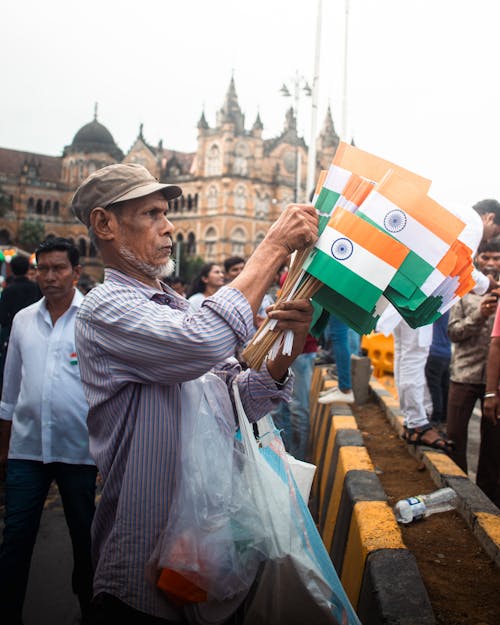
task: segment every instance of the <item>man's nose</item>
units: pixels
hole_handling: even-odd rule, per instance
[[[170,234],[171,233],[174,231],[174,225],[165,215],[164,222],[162,225],[163,231]]]
[[[56,272],[51,269],[49,269],[45,274],[45,280],[52,281],[56,279]]]

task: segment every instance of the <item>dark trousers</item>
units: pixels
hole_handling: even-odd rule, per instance
[[[95,495],[97,470],[94,466],[59,463],[44,463],[30,460],[8,460],[7,471],[5,505],[5,522],[2,544],[0,548],[0,613],[2,623],[6,625],[22,623],[22,611],[28,580],[31,560],[45,500],[52,482],[56,482],[61,496],[65,517],[69,530],[72,543],[74,564],[72,579],[72,587],[79,600],[83,613],[88,608],[92,594],[92,568],[90,550],[90,530],[95,508]]]
[[[447,419],[447,407],[449,388],[450,362],[450,358],[443,357],[429,354],[425,368],[425,372],[426,380],[432,402],[433,410],[431,420],[436,423],[444,423]]]
[[[450,381],[450,389],[448,401],[448,415],[447,434],[455,442],[456,448],[452,455],[453,460],[467,473],[467,429],[472,412],[478,399],[482,402],[485,389],[485,384],[461,384]],[[481,421],[481,439],[478,462],[476,482],[481,489],[496,505],[500,507],[500,424],[493,425],[482,416]]]
[[[106,593],[102,593],[93,599],[88,625],[121,625],[130,623],[132,625],[180,625],[187,624],[187,621],[170,621],[147,614],[134,609],[112,595]]]
[[[495,425],[483,417],[481,421],[481,440],[478,463],[476,483],[493,502],[496,506],[500,508],[500,423],[498,419]]]
[[[480,384],[458,383],[451,381],[449,390],[448,403],[447,434],[450,439],[454,441],[455,445],[455,449],[451,454],[453,459],[463,471],[467,473],[468,468],[467,463],[467,453],[468,425],[475,405],[478,399],[481,400],[484,394],[485,384]]]
[[[167,620],[138,611],[126,604],[116,597],[106,593],[101,593],[92,601],[91,616],[86,623],[86,625],[122,625],[125,623],[133,625],[186,625],[193,620],[190,619],[177,621]],[[224,625],[241,625],[243,621],[244,604],[237,611],[224,622]]]

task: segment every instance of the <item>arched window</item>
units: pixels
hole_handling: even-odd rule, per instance
[[[192,210],[193,206],[193,199],[191,195],[192,194],[188,194],[187,199],[187,209],[188,211]]]
[[[59,201],[54,201],[53,206],[53,207],[52,211],[54,216],[59,216]]]
[[[246,239],[246,233],[243,228],[238,227],[233,230],[231,237],[231,254],[235,256],[244,256],[244,252]]]
[[[91,240],[89,248],[89,257],[91,258],[95,258],[97,255],[97,250],[93,242]]]
[[[215,257],[216,246],[217,240],[217,233],[214,227],[209,227],[205,234],[205,256],[207,261],[213,260]]]
[[[206,163],[206,175],[209,176],[220,175],[222,170],[221,163],[221,158],[220,151],[219,147],[215,144],[213,144],[208,151]]]
[[[184,237],[183,237],[182,233],[178,233],[176,237],[175,246],[173,252],[173,254],[176,260],[176,263],[179,265],[182,252],[183,244]]]
[[[256,195],[255,202],[255,216],[258,218],[267,218],[270,208],[270,199],[267,194],[262,198]]]
[[[51,213],[51,202],[50,200],[46,200],[44,206],[44,214],[47,215]]]
[[[199,195],[197,192],[194,197],[194,205],[195,211],[198,207]]]
[[[28,200],[27,208],[27,212],[31,214],[33,213],[35,209],[35,205],[33,197],[30,197]]]
[[[36,203],[36,214],[37,214],[41,215],[43,212],[43,203],[41,199],[38,199]]]
[[[208,188],[207,197],[207,207],[209,212],[215,212],[217,207],[218,201],[218,191],[216,185],[212,185]]]
[[[248,176],[248,146],[244,143],[238,143],[235,150],[235,157],[234,161],[233,170],[234,174],[244,176]]]
[[[234,195],[234,204],[235,212],[239,214],[244,213],[246,209],[247,203],[247,194],[245,186],[239,185],[236,189]]]
[[[187,244],[187,255],[190,256],[195,256],[196,254],[196,238],[194,233],[190,232],[188,235]]]

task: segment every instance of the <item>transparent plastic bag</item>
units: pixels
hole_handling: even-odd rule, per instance
[[[256,442],[252,428],[245,415],[236,385],[234,393],[242,440],[247,457],[254,460],[248,464],[249,478],[262,519],[272,529],[272,537],[267,543],[267,558],[261,565],[257,578],[245,602],[243,625],[274,625],[279,622],[291,625],[302,625],[306,623],[320,623],[324,625],[361,625],[359,620],[343,588],[294,477],[280,434],[270,417],[265,417],[258,422],[259,437],[262,442],[260,449]]]
[[[235,428],[234,411],[226,384],[217,375],[209,372],[200,378],[183,384],[181,400],[182,410],[180,462],[178,472],[179,478],[167,526],[162,532],[147,566],[147,576],[178,605],[215,599],[222,601],[238,596],[250,587],[265,551],[263,545],[268,531],[263,528],[252,495],[248,490],[248,482],[241,477],[246,460],[240,446],[235,443]]]

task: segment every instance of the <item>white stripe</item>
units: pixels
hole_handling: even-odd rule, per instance
[[[343,233],[327,225],[317,242],[315,246],[334,260],[341,263],[347,268],[371,283],[382,291],[385,289],[397,270],[389,264],[360,245],[354,242],[347,236]],[[347,239],[352,243],[353,251],[349,258],[342,260],[333,257],[331,249],[334,242],[341,238]]]
[[[353,173],[336,165],[330,165],[327,176],[325,182],[323,186],[328,189],[340,194],[342,193],[352,174]]]
[[[433,292],[440,287],[447,277],[438,270],[436,268],[428,277],[420,287],[421,291],[428,297],[433,294],[436,294]]]
[[[351,201],[346,199],[344,196],[340,196],[340,197],[336,205],[336,207],[338,206],[352,213],[356,212],[358,208],[358,206]]]
[[[376,223],[430,264],[435,267],[443,257],[449,248],[448,244],[398,206],[376,191],[372,191],[361,205],[359,210]],[[405,227],[398,232],[391,232],[384,226],[384,220],[387,214],[394,210],[403,211],[407,219]]]

